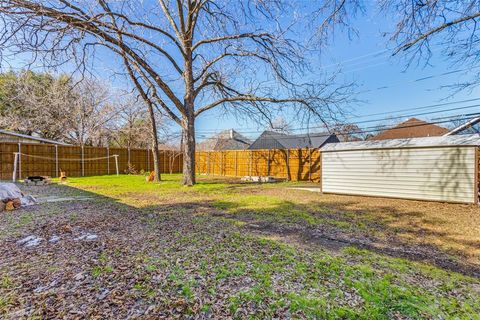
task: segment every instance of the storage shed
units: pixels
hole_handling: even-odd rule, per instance
[[[411,199],[469,203],[478,203],[478,148],[480,144],[480,134],[468,135],[385,140],[381,141],[369,141],[328,144],[321,148],[322,192],[329,193],[389,197]]]

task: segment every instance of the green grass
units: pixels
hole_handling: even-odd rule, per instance
[[[290,224],[320,225],[329,224],[343,230],[350,230],[355,213],[345,212],[345,220],[335,220],[328,216],[330,208],[322,207],[312,214],[313,205],[283,199],[281,195],[270,194],[272,190],[291,185],[287,183],[272,185],[232,184],[200,178],[198,184],[190,188],[180,186],[180,175],[164,175],[162,183],[145,183],[144,176],[121,176],[69,178],[69,187],[77,188],[105,197],[104,201],[116,201],[139,209],[149,208],[158,214],[154,222],[162,223],[161,217],[167,204],[177,206],[169,213],[189,215],[184,221],[193,225],[186,230],[158,234],[159,243],[169,242],[163,249],[148,257],[139,252],[138,256],[122,257],[120,252],[103,252],[97,258],[98,264],[91,267],[90,273],[97,283],[120,281],[122,273],[116,273],[112,263],[124,259],[135,265],[134,282],[129,279],[130,285],[138,297],[154,303],[162,293],[169,295],[161,301],[186,301],[185,313],[210,312],[215,302],[221,301],[234,318],[281,318],[288,314],[293,318],[330,319],[390,319],[395,318],[422,319],[426,318],[445,319],[480,319],[480,283],[479,279],[440,269],[433,266],[404,259],[390,257],[350,246],[335,254],[315,248],[304,248],[278,240],[248,233],[237,223],[226,224],[224,230],[210,229],[210,224],[215,218],[219,225],[238,216]],[[196,203],[210,210],[219,210],[225,213],[227,219],[199,213],[183,206],[187,203]],[[0,295],[0,311],[11,303],[10,295]],[[0,294],[11,285],[10,279],[0,281]],[[152,223],[151,232],[155,232],[156,224]],[[362,227],[368,230],[368,221]]]

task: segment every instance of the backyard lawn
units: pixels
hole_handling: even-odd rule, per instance
[[[143,176],[106,176],[69,179],[69,183],[38,187],[20,187],[25,191],[49,202],[11,212],[0,212],[0,318],[112,318],[187,318],[192,319],[217,318],[303,318],[360,319],[480,319],[480,210],[478,206],[323,194],[291,188],[319,185],[287,183],[265,184],[242,183],[237,179],[199,177],[199,184],[190,188],[180,186],[180,175],[164,175],[161,184],[147,184]],[[35,237],[36,243],[20,241],[29,236]]]

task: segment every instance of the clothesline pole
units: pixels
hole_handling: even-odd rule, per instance
[[[116,169],[116,173],[117,177],[119,175],[118,160],[118,155],[114,155],[115,159]]]
[[[14,166],[12,178],[13,182],[16,182],[17,176],[17,166],[18,162],[19,154],[20,153],[16,152],[14,154]]]

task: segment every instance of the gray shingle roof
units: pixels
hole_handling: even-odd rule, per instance
[[[339,141],[335,134],[325,133],[299,134],[295,135],[291,135],[270,131],[265,131],[250,145],[249,149],[253,150],[256,149],[286,149],[309,148],[318,148],[327,143],[335,142],[339,142]]]
[[[247,149],[251,142],[250,140],[245,137],[234,130],[225,130],[212,137],[209,138],[204,141],[197,144],[197,150],[202,151],[230,150],[242,150]]]

